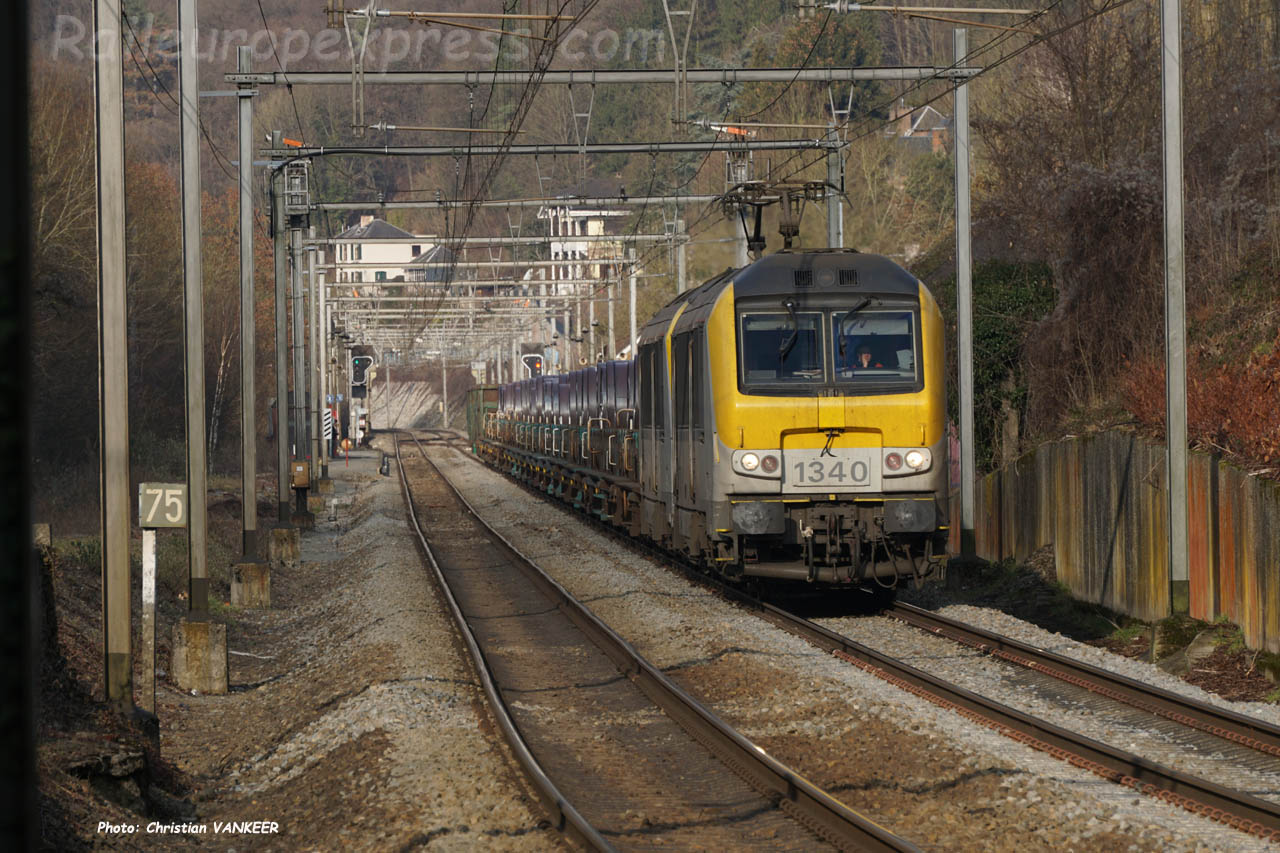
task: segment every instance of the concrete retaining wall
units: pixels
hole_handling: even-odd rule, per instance
[[[1169,615],[1167,495],[1164,448],[1130,433],[1106,433],[1045,444],[1012,465],[980,480],[975,489],[976,551],[983,559],[1025,558],[1040,547],[1053,544],[1059,580],[1077,597],[1144,619],[1157,620]],[[1190,611],[1192,616],[1209,621],[1222,614],[1241,626],[1249,646],[1280,653],[1280,484],[1250,476],[1206,454],[1192,453],[1189,466]],[[958,495],[952,495],[952,552],[958,552]]]
[[[374,382],[364,404],[371,411],[372,422],[375,430],[391,428],[432,428],[440,426],[439,395],[439,384],[420,381],[399,382],[393,377],[389,401],[383,377],[379,375]],[[456,409],[459,405],[455,400],[453,405]]]

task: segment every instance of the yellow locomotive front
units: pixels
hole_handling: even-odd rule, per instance
[[[842,250],[775,253],[739,271],[720,293],[704,319],[715,437],[705,501],[715,559],[727,573],[882,587],[928,573],[939,558],[946,538],[947,475],[943,319],[931,294],[915,277],[885,257]]]

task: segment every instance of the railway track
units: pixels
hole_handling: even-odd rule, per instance
[[[708,849],[749,847],[753,838],[765,839],[768,849],[813,849],[819,838],[842,850],[916,850],[914,846],[836,800],[765,753],[701,705],[645,659],[478,516],[429,459],[418,438],[395,441],[401,482],[422,547],[434,570],[480,676],[501,730],[556,824],[582,844],[597,849],[650,845],[657,830],[677,844]],[[647,812],[644,824],[637,827],[618,817]],[[417,454],[406,461],[400,447],[412,443]]]
[[[874,675],[1018,741],[1119,784],[1264,839],[1280,841],[1280,805],[1261,798],[1158,763],[1014,709],[917,668],[767,602],[744,596],[744,602],[759,609],[765,618],[777,626]],[[1164,701],[1173,702],[1171,693]],[[892,613],[906,612],[895,608]],[[1204,708],[1197,713],[1209,714]]]
[[[1093,693],[1274,758],[1280,758],[1280,728],[1261,720],[1191,699],[1110,671],[904,603],[895,603],[885,615],[935,635],[946,638],[1002,660],[1055,678]]]
[[[1012,708],[923,671],[718,580],[666,553],[619,535],[616,529],[581,515],[599,529],[651,556],[681,568],[689,577],[758,612],[777,627],[895,685],[1014,739],[1108,780],[1263,839],[1280,842],[1280,806],[1261,797],[1172,768]],[[1071,684],[1096,695],[1155,716],[1270,759],[1280,751],[1280,731],[1260,721],[1181,697],[1064,657],[906,605],[896,605],[885,614],[938,636],[944,637]]]

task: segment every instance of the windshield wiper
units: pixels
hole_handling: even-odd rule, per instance
[[[793,327],[790,335],[779,348],[779,360],[784,361],[791,350],[797,342],[799,334],[799,326],[795,302],[791,299],[784,299],[782,303],[783,307],[787,310]]]
[[[861,301],[847,312],[841,320],[840,325],[840,333],[838,336],[838,349],[839,355],[843,358],[846,354],[846,337],[847,333],[846,324],[850,317],[869,305],[872,301],[872,297],[864,297]]]

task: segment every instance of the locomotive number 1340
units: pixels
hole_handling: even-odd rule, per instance
[[[843,455],[814,458],[788,459],[785,467],[787,484],[795,487],[818,486],[836,488],[864,487],[871,484],[871,467],[865,459],[848,457]]]

